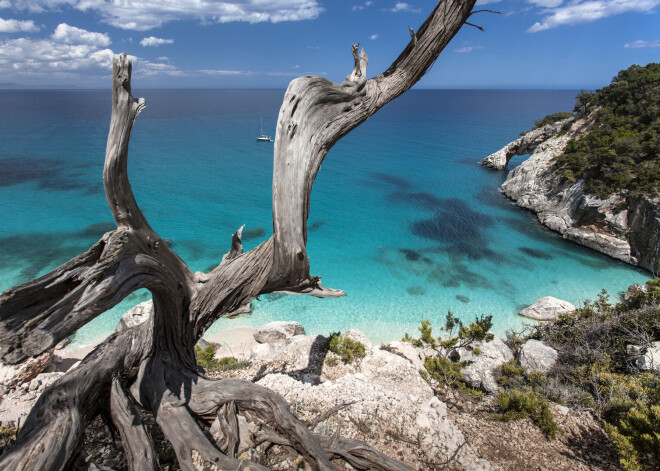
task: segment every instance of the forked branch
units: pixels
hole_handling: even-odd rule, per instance
[[[351,49],[354,67],[342,83],[333,83],[321,77],[301,77],[290,83],[279,112],[274,152],[273,187],[273,237],[244,254],[240,228],[232,239],[231,249],[213,272],[192,274],[188,267],[150,227],[133,196],[127,173],[128,145],[134,122],[145,104],[131,96],[131,62],[124,53],[113,60],[112,114],[104,169],[105,195],[117,226],[88,251],[38,279],[6,291],[0,297],[0,354],[4,362],[16,363],[47,350],[138,288],[147,288],[152,294],[154,310],[148,321],[113,334],[84,359],[83,363],[47,388],[31,412],[15,444],[0,457],[0,469],[64,470],[73,462],[81,448],[86,424],[107,406],[122,438],[131,469],[153,469],[158,467],[148,437],[138,421],[132,399],[153,412],[162,431],[175,448],[181,469],[266,469],[259,465],[234,459],[235,438],[224,444],[226,455],[206,435],[196,420],[212,421],[222,409],[229,434],[237,412],[261,419],[272,433],[272,442],[295,448],[314,469],[332,470],[332,458],[341,458],[360,469],[401,470],[410,469],[360,442],[343,438],[316,436],[292,415],[283,397],[251,383],[237,380],[211,382],[197,376],[193,346],[215,320],[241,308],[261,294],[275,291],[332,298],[345,293],[323,287],[319,277],[311,275],[307,250],[307,224],[312,187],[323,160],[335,143],[389,102],[410,88],[422,77],[469,16],[476,0],[441,0],[417,32],[411,31],[410,43],[388,69],[373,79],[367,79],[367,53],[354,44]],[[133,399],[124,391],[122,384],[130,388]]]

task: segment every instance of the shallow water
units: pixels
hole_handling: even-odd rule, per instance
[[[651,275],[566,241],[539,225],[534,216],[507,200],[498,190],[506,174],[479,167],[478,160],[505,145],[547,113],[572,109],[574,91],[413,91],[394,101],[337,144],[327,156],[312,193],[308,248],[314,275],[322,275],[324,285],[345,290],[348,296],[340,299],[319,299],[302,296],[265,295],[255,302],[252,315],[218,321],[211,330],[260,325],[272,320],[298,320],[311,334],[359,328],[375,341],[399,339],[405,331],[414,332],[421,319],[429,318],[439,325],[449,308],[466,322],[481,314],[493,314],[496,333],[522,326],[517,311],[543,296],[556,296],[576,304],[595,297],[603,287],[613,294],[636,282],[642,283]],[[195,270],[209,270],[229,247],[232,233],[244,223],[246,250],[257,245],[272,233],[271,210],[272,144],[255,141],[262,116],[265,131],[273,134],[283,90],[144,91],[148,106],[138,119],[131,140],[129,172],[134,192],[148,221],[162,237],[171,239],[173,249]],[[0,91],[0,219],[0,290],[30,280],[82,252],[113,226],[102,188],[102,166],[110,114],[110,93],[105,91]],[[150,296],[142,290],[76,333],[75,343],[87,344],[110,333],[125,309]]]

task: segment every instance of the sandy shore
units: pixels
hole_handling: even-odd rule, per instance
[[[204,336],[204,340],[211,343],[219,345],[215,356],[218,358],[232,356],[237,358],[246,356],[249,352],[257,343],[254,339],[253,335],[257,329],[243,327],[232,329],[212,335]]]
[[[202,337],[208,342],[218,345],[216,356],[218,358],[229,356],[242,357],[248,354],[252,347],[258,344],[254,339],[253,335],[256,329],[248,328],[234,328],[226,331]],[[62,363],[55,363],[46,371],[66,372],[94,349],[99,342],[98,343],[81,347],[70,345],[60,350],[56,350],[54,354],[62,359]]]

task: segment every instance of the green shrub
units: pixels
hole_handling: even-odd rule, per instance
[[[12,420],[8,425],[0,425],[0,450],[5,447],[11,444],[15,441],[18,432]]]
[[[525,369],[521,367],[515,358],[504,363],[494,370],[493,374],[499,386],[507,388],[518,388],[526,384]]]
[[[218,359],[214,358],[216,351],[215,347],[212,345],[207,345],[204,349],[196,345],[194,349],[197,362],[198,365],[207,370],[218,371],[226,371],[242,369],[250,365],[248,361],[240,361],[233,357],[225,357]]]
[[[464,349],[478,355],[482,352],[474,346],[475,342],[492,340],[494,336],[489,331],[492,326],[492,316],[479,316],[466,327],[459,318],[453,316],[452,312],[448,311],[445,320],[445,325],[440,329],[445,332],[447,337],[434,337],[430,319],[422,320],[419,328],[420,338],[412,338],[407,332],[402,340],[411,343],[417,347],[433,348],[437,355],[427,357],[424,366],[428,373],[424,379],[431,378],[440,383],[449,385],[471,397],[482,397],[483,393],[472,388],[468,388],[463,381],[463,374],[461,370],[465,367],[466,363],[460,361],[459,349]]]
[[[638,404],[627,412],[625,416],[620,420],[618,427],[606,423],[606,430],[620,456],[620,462],[625,471],[633,471],[649,469],[660,469],[660,405],[656,404],[649,406]]]
[[[570,112],[562,111],[550,114],[539,120],[534,121],[534,126],[530,131],[533,130],[540,128],[547,125],[554,124],[559,121],[575,116],[575,114]],[[521,132],[521,136],[525,134],[529,131]],[[569,125],[568,125],[570,130],[570,123]]]
[[[425,361],[424,366],[430,377],[443,384],[454,385],[463,381],[463,376],[462,369],[465,364],[458,362],[454,362],[443,356],[438,355],[430,357],[427,357]]]
[[[224,357],[216,360],[216,369],[220,371],[225,371],[236,370],[245,368],[249,366],[249,362],[245,361],[240,361],[234,357]]]
[[[344,363],[351,363],[356,360],[360,360],[366,356],[365,346],[361,342],[353,340],[347,337],[343,339],[338,331],[330,335],[328,347],[331,352],[334,353],[340,357]]]
[[[409,342],[418,347],[428,347],[434,349],[440,354],[451,359],[456,359],[458,349],[465,349],[469,351],[473,351],[473,343],[483,341],[491,341],[495,336],[488,331],[492,328],[492,316],[478,315],[473,322],[466,326],[462,322],[459,318],[453,316],[452,312],[448,310],[445,320],[445,325],[440,329],[446,333],[446,339],[441,336],[434,338],[430,319],[422,320],[419,329],[421,335],[418,339],[413,338],[406,332],[402,341]],[[472,353],[479,355],[478,349]]]
[[[506,421],[530,417],[549,438],[555,439],[558,431],[558,426],[550,410],[547,400],[532,391],[526,392],[514,389],[509,391],[500,390],[497,396],[497,402],[501,413],[494,415],[495,419]]]
[[[627,470],[660,469],[660,458],[652,450],[660,450],[659,439],[660,415],[660,375],[654,372],[639,372],[636,362],[638,353],[628,350],[629,345],[647,345],[650,341],[660,339],[660,279],[647,281],[645,288],[634,286],[627,291],[624,300],[612,305],[606,292],[602,292],[594,302],[585,302],[583,306],[569,314],[561,316],[556,322],[536,326],[532,336],[549,344],[558,350],[559,356],[558,362],[549,378],[539,387],[532,386],[533,390],[553,399],[562,398],[571,405],[590,408],[603,419],[609,436],[621,457],[621,465]]]
[[[616,191],[627,190],[632,194],[644,194],[652,197],[657,196],[660,176],[660,63],[651,63],[644,67],[636,65],[619,72],[610,85],[591,93],[583,90],[576,98],[575,110],[580,117],[591,116],[595,120],[590,130],[578,139],[571,140],[562,154],[556,157],[557,166],[563,171],[564,177],[571,181],[585,179],[585,191],[604,199]]]

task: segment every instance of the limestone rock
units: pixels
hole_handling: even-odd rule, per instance
[[[116,327],[116,332],[120,332],[127,329],[141,324],[147,321],[151,316],[153,312],[153,304],[152,300],[148,300],[137,305],[127,311],[121,318]]]
[[[16,387],[14,391],[9,391],[2,394],[2,400],[0,403],[0,422],[5,423],[12,421],[16,423],[19,419],[23,424],[26,417],[45,388],[65,374],[61,372],[52,372],[50,373],[40,373],[28,382],[24,382],[20,385]]]
[[[547,373],[557,361],[558,355],[556,350],[540,341],[536,340],[527,340],[518,353],[518,360],[522,367],[528,372],[537,371],[543,373]]]
[[[637,358],[637,365],[640,370],[648,371],[653,370],[660,372],[660,341],[656,341],[647,349],[645,353]]]
[[[537,147],[542,144],[551,137],[559,133],[565,124],[569,123],[574,118],[569,118],[530,131],[525,134],[496,152],[481,160],[482,164],[490,168],[501,170],[505,168],[511,158],[515,155],[522,155],[534,152]]]
[[[564,238],[593,249],[619,260],[643,267],[654,273],[660,271],[660,203],[642,195],[614,194],[604,200],[584,192],[585,180],[570,181],[563,177],[563,170],[555,168],[555,158],[563,152],[568,142],[588,132],[593,121],[589,119],[581,119],[574,122],[569,132],[548,136],[544,142],[536,142],[531,156],[510,172],[501,187],[503,193],[519,205],[535,212],[540,222],[549,228],[560,233]],[[501,150],[499,160],[505,163],[508,159],[507,155],[515,146],[516,140]]]
[[[277,345],[285,343],[296,335],[305,335],[305,331],[301,324],[297,322],[273,321],[259,328],[254,335],[255,340],[260,343],[266,343],[270,345]]]
[[[0,363],[0,394],[3,395],[17,387],[25,383],[29,383],[33,379],[45,370],[51,362],[53,355],[53,351],[51,350],[40,355],[34,358],[31,358],[20,364],[16,365],[7,365]]]
[[[333,380],[314,385],[297,381],[290,376],[278,373],[266,375],[256,383],[269,388],[282,395],[291,404],[295,404],[298,415],[310,420],[337,405],[353,403],[317,427],[315,432],[332,433],[336,428],[336,421],[341,420],[343,424],[362,424],[373,432],[384,435],[389,430],[397,430],[411,440],[421,439],[421,445],[427,450],[429,455],[439,460],[447,459],[456,453],[456,460],[463,469],[492,469],[488,461],[480,459],[471,445],[463,445],[465,438],[459,429],[447,416],[446,406],[433,395],[433,391],[420,377],[418,372],[411,362],[399,356],[380,349],[372,349],[361,363],[360,371],[346,374]]]
[[[365,349],[369,349],[374,348],[372,344],[368,339],[360,330],[356,329],[351,329],[344,332],[341,336],[342,339],[346,338],[350,338],[351,340],[356,341],[362,343],[365,347]]]
[[[381,349],[402,357],[409,361],[413,366],[419,370],[424,369],[424,362],[420,353],[410,343],[399,341],[395,341],[382,345]]]
[[[298,335],[293,337],[286,343],[277,343],[273,344],[261,343],[252,348],[249,357],[250,362],[261,366],[265,372],[278,371],[288,374],[302,381],[312,383],[319,383],[327,351],[328,339],[322,335],[310,336]]]
[[[489,393],[493,394],[497,392],[498,388],[493,373],[496,368],[513,358],[513,354],[507,345],[496,336],[491,342],[478,342],[473,346],[480,349],[480,355],[476,355],[471,351],[460,349],[459,352],[461,361],[466,361],[471,362],[463,371],[464,381],[469,385],[473,387],[482,389]]]
[[[569,313],[576,309],[574,305],[566,301],[549,296],[541,298],[528,307],[522,310],[519,314],[532,319],[546,321],[552,321],[557,319],[559,314]]]

